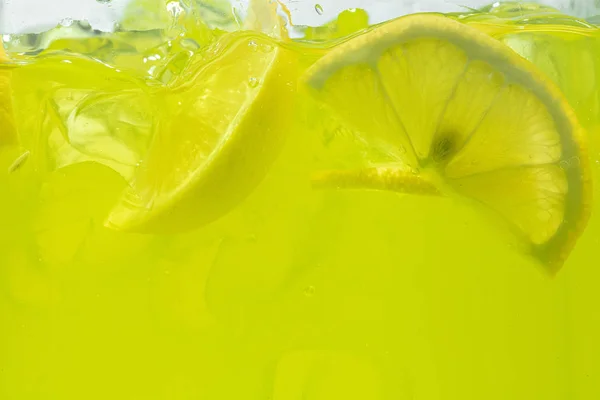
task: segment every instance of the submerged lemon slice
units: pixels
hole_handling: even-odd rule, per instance
[[[291,119],[295,86],[292,82],[294,58],[266,36],[237,33],[226,35],[207,52],[204,59],[197,60],[178,78],[175,85],[157,94],[154,99],[160,112],[154,137],[147,154],[137,170],[130,187],[108,217],[106,225],[115,229],[142,232],[166,233],[188,230],[213,221],[226,213],[251,192],[264,176],[278,153],[288,130],[287,125]]]
[[[583,131],[560,91],[531,64],[499,42],[474,29],[448,18],[430,14],[404,17],[380,26],[343,44],[313,65],[306,74],[306,82],[315,97],[329,107],[365,141],[398,161],[396,165],[381,167],[374,165],[359,171],[321,171],[315,178],[319,186],[374,188],[426,194],[457,194],[477,201],[497,212],[522,236],[531,253],[553,273],[560,269],[586,225],[591,207],[591,181]]]

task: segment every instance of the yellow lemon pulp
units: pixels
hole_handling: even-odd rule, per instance
[[[453,193],[475,200],[500,214],[528,244],[529,250],[552,274],[560,269],[587,223],[591,205],[591,180],[583,131],[561,92],[532,65],[501,43],[478,31],[451,19],[431,14],[407,16],[374,28],[370,32],[344,43],[313,65],[306,74],[305,80],[312,93],[360,135],[364,141],[397,160],[396,165],[369,165],[362,171],[320,171],[314,179],[319,186],[383,189],[425,194]]]
[[[295,86],[292,82],[294,58],[266,36],[246,33],[237,33],[224,36],[204,57],[213,57],[209,63],[204,59],[192,64],[178,79],[174,86],[156,94],[161,110],[154,138],[146,156],[134,176],[132,185],[108,217],[107,226],[122,230],[163,233],[187,230],[213,221],[226,213],[251,192],[264,176],[283,143],[291,116]]]

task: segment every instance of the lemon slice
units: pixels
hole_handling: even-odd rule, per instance
[[[243,33],[226,34],[204,57],[209,59],[195,60],[178,79],[175,85],[157,94],[155,100],[163,114],[159,115],[155,135],[146,156],[135,173],[131,186],[108,217],[106,225],[115,229],[142,232],[166,233],[188,230],[213,221],[228,212],[257,186],[278,154],[288,130],[287,125],[291,119],[295,87],[293,83],[294,59],[287,50],[282,49],[266,36]]]
[[[362,171],[320,171],[316,179],[319,186],[385,189],[426,194],[456,194],[478,201],[501,215],[524,240],[531,254],[540,261],[553,273],[560,269],[586,225],[591,207],[591,179],[583,131],[560,91],[532,65],[501,43],[472,28],[445,17],[431,14],[422,14],[404,17],[378,27],[341,45],[313,65],[306,74],[306,82],[312,93],[369,143],[397,160],[396,166],[370,165]]]

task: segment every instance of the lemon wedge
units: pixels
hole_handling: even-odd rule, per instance
[[[501,43],[475,29],[448,18],[432,14],[421,14],[404,17],[376,27],[365,34],[348,41],[326,55],[306,72],[305,82],[314,96],[361,136],[361,140],[374,146],[397,162],[392,165],[379,166],[375,162],[358,171],[319,171],[315,177],[317,186],[381,189],[424,194],[455,194],[484,205],[502,217],[524,241],[529,252],[553,274],[560,269],[586,225],[591,209],[591,179],[584,134],[572,110],[559,90],[531,64]]]
[[[192,229],[215,220],[229,211],[257,186],[278,154],[286,136],[292,116],[295,87],[294,76],[295,69],[293,56],[266,35],[243,33],[225,34],[205,55],[197,57],[173,85],[156,94],[154,100],[161,111],[150,148],[134,175],[132,183],[108,217],[106,225],[114,229],[147,233],[170,233]]]

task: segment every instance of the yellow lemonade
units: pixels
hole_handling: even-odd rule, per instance
[[[600,298],[597,247],[600,243],[600,224],[596,212],[600,158],[600,29],[592,22],[568,16],[546,6],[499,3],[460,14],[416,14],[369,26],[367,12],[352,8],[322,27],[293,26],[289,12],[279,2],[252,1],[243,19],[219,2],[134,2],[114,32],[100,34],[81,21],[36,35],[8,35],[0,54],[0,400],[120,399],[285,400],[431,400],[520,399],[567,400],[600,398]]]

